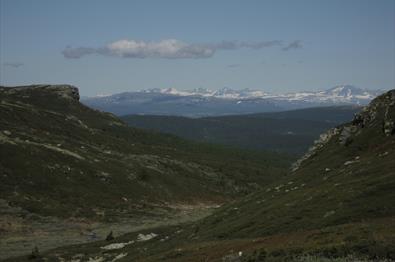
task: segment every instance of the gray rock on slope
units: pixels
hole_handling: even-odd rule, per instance
[[[357,135],[363,128],[373,126],[375,123],[379,110],[385,110],[384,119],[382,120],[383,134],[386,136],[395,135],[395,119],[391,118],[389,112],[391,112],[391,108],[395,106],[395,89],[389,91],[386,93],[377,97],[359,113],[357,113],[351,123],[330,129],[325,133],[321,135],[319,139],[315,141],[313,146],[308,151],[305,155],[294,163],[291,168],[292,172],[297,171],[303,162],[316,154],[318,150],[328,143],[333,137],[338,135],[338,141],[341,145],[346,146],[351,142],[352,136]]]

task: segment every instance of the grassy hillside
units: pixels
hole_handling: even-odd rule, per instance
[[[122,261],[362,261],[394,261],[395,255],[395,170],[395,89],[377,98],[350,122],[326,132],[310,151],[294,165],[291,173],[267,186],[262,190],[221,208],[212,215],[196,223],[170,227],[163,227],[126,235],[111,242],[102,241],[93,244],[64,248],[45,254],[46,257],[55,259],[77,257],[79,253],[79,259],[101,259],[108,261],[118,258]],[[127,244],[108,249],[110,243]]]
[[[332,127],[351,120],[354,114],[360,110],[360,107],[346,106],[339,107],[330,107],[314,108],[272,113],[266,113],[246,115],[237,115],[216,117],[198,118],[191,118],[171,116],[133,115],[124,116],[121,118],[131,126],[173,134],[184,138],[202,142],[209,142],[235,146],[252,149],[261,149],[298,154],[305,152],[308,148],[319,135]]]
[[[78,89],[68,86],[29,86],[13,88],[0,87],[0,198],[13,207],[21,207],[31,213],[61,217],[87,217],[101,220],[112,219],[125,214],[138,214],[156,207],[165,207],[173,203],[218,203],[244,195],[283,176],[292,158],[276,154],[250,152],[217,146],[188,142],[170,135],[163,135],[127,127],[121,120],[110,114],[93,110],[79,103]]]
[[[385,217],[391,217],[395,215],[395,207],[391,204],[395,197],[395,165],[393,161],[395,157],[395,130],[394,126],[395,114],[395,90],[374,100],[370,106],[357,115],[351,123],[339,126],[322,135],[320,140],[310,150],[304,157],[294,164],[292,173],[268,187],[264,191],[246,198],[240,206],[237,212],[226,220],[236,227],[232,230],[229,224],[221,230],[222,223],[218,223],[214,217],[212,221],[205,221],[204,225],[213,226],[218,230],[217,235],[250,236],[292,231],[296,229],[301,230],[319,228],[341,224]],[[223,210],[224,214],[232,210],[231,206]],[[260,228],[256,226],[266,224],[270,226]],[[252,224],[254,217],[259,219]],[[209,234],[213,235],[211,229]],[[248,221],[248,225],[243,222]]]

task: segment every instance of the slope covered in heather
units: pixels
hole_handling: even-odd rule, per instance
[[[65,217],[76,216],[100,218],[131,212],[138,212],[145,206],[166,206],[170,203],[222,202],[235,197],[243,195],[272,181],[282,175],[289,162],[286,158],[275,154],[248,152],[203,144],[191,143],[169,135],[157,134],[127,127],[122,121],[110,114],[93,110],[79,103],[78,89],[68,86],[29,86],[12,88],[0,87],[0,102],[0,198],[6,200],[10,205],[22,207],[32,213]]]
[[[305,156],[296,162],[291,173],[269,185],[260,191],[223,207],[210,216],[198,222],[179,226],[158,228],[122,236],[110,243],[127,243],[129,244],[103,253],[103,248],[108,246],[109,242],[98,242],[93,244],[59,249],[44,255],[49,258],[70,258],[78,254],[86,253],[80,259],[99,259],[110,260],[122,255],[123,261],[310,261],[327,261],[332,258],[338,261],[392,261],[395,257],[395,209],[393,204],[395,199],[395,112],[395,89],[376,98],[349,123],[337,127],[325,133],[321,137]],[[139,241],[140,237],[149,235],[153,238],[145,241]]]

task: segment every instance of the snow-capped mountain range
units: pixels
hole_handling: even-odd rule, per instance
[[[279,94],[274,94],[258,90],[246,89],[236,90],[226,87],[216,90],[211,90],[203,88],[193,89],[195,90],[180,91],[174,88],[142,90],[111,95],[103,95],[82,99],[83,102],[91,107],[121,115],[130,114],[148,114],[171,115],[199,116],[233,114],[240,114],[262,112],[287,110],[319,106],[350,105],[366,105],[375,97],[384,92],[381,90],[370,90],[358,88],[350,85],[340,85],[323,91],[310,91]]]
[[[222,88],[214,91],[209,89],[203,88],[194,89],[189,91],[179,91],[175,88],[157,89],[142,90],[142,92],[151,93],[158,93],[175,95],[184,96],[195,96],[212,97],[228,99],[232,99],[255,98],[261,98],[266,97],[271,95],[259,90],[244,89],[240,90],[236,90],[226,87]]]
[[[339,85],[327,90],[321,91],[310,91],[290,93],[280,94],[272,94],[260,90],[246,89],[237,90],[226,87],[217,90],[213,90],[202,88],[184,91],[180,91],[174,88],[141,90],[142,93],[155,93],[182,96],[196,96],[211,97],[227,99],[242,99],[265,98],[294,101],[307,100],[313,102],[329,101],[338,102],[350,102],[360,104],[365,104],[364,101],[372,99],[384,91],[378,90],[368,90],[359,88],[349,85]]]

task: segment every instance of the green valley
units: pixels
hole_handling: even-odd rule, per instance
[[[105,261],[296,261],[392,261],[395,257],[394,219],[395,211],[393,203],[395,198],[394,146],[395,142],[395,89],[375,99],[349,122],[327,131],[304,156],[294,164],[291,172],[252,194],[223,206],[207,217],[195,222],[167,227],[160,227],[121,236],[113,240],[56,249],[48,253],[44,253],[43,257],[54,260],[69,259]]]
[[[131,219],[171,216],[178,210],[176,206],[215,206],[243,196],[265,186],[285,175],[293,158],[289,156],[272,153],[242,150],[208,144],[190,142],[170,135],[164,135],[128,127],[121,120],[110,114],[93,110],[79,103],[78,89],[70,86],[54,86],[43,85],[10,88],[0,87],[0,198],[2,202],[1,231],[5,233],[16,232],[26,221],[44,220],[48,217],[59,219],[82,219],[91,223],[98,221],[102,223]]]
[[[207,142],[227,145],[250,149],[261,150],[268,150],[293,154],[303,154],[318,136],[330,128],[340,124],[351,120],[355,114],[362,108],[357,106],[338,106],[336,107],[322,107],[270,113],[253,114],[198,118],[191,118],[176,116],[132,115],[123,116],[122,119],[131,126],[172,134],[185,138],[201,142]]]

